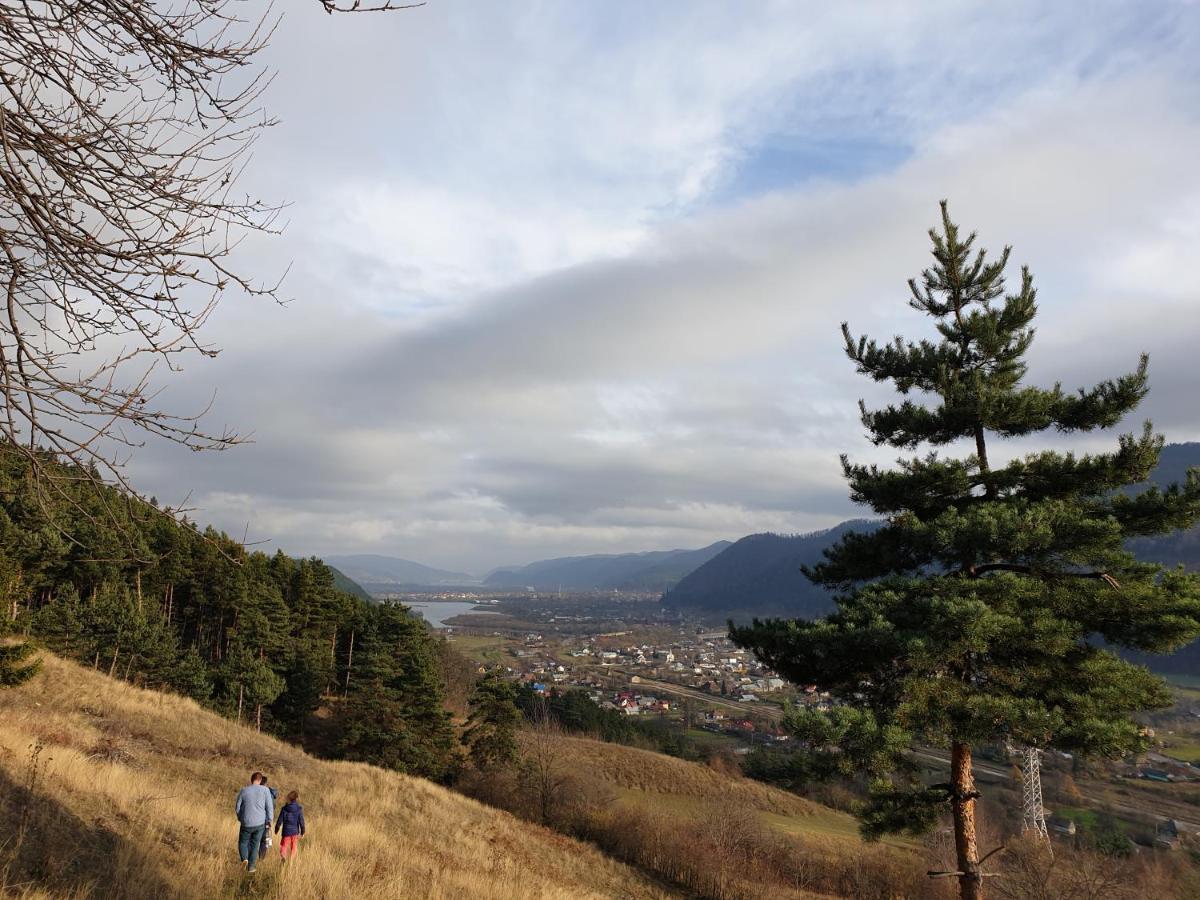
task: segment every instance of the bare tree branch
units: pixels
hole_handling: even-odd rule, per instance
[[[425,2],[408,3],[404,4],[396,3],[392,0],[385,0],[381,3],[363,5],[361,0],[345,0],[341,3],[336,0],[319,0],[326,12],[332,14],[336,12],[378,12],[395,11],[403,9],[409,9],[424,6]]]

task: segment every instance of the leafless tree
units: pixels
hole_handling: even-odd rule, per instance
[[[531,725],[522,744],[522,752],[520,765],[521,781],[533,808],[531,817],[543,825],[552,825],[558,815],[563,793],[572,779],[563,757],[561,729],[551,714],[544,699],[540,699],[534,709]]]
[[[218,352],[199,336],[220,297],[231,291],[273,298],[276,284],[254,282],[231,266],[230,253],[250,233],[274,230],[280,207],[240,194],[235,186],[254,140],[272,121],[258,103],[271,77],[254,63],[278,20],[269,4],[248,20],[238,14],[247,4],[229,0],[0,0],[0,291],[0,443],[26,455],[34,471],[42,474],[47,454],[69,462],[80,477],[102,477],[128,488],[121,467],[134,447],[155,436],[196,450],[225,449],[241,440],[232,430],[203,430],[198,421],[204,410],[170,410],[158,406],[157,374],[177,370],[188,355],[213,356]],[[384,11],[403,7],[391,1],[369,3],[316,0],[326,12]]]

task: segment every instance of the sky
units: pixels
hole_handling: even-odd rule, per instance
[[[249,235],[232,264],[267,281],[286,272],[280,303],[228,295],[204,335],[223,352],[159,379],[161,404],[186,413],[213,403],[204,424],[250,435],[252,443],[206,455],[148,442],[127,467],[136,486],[252,543],[297,554],[382,553],[468,573],[560,555],[695,547],[760,531],[806,532],[866,513],[849,502],[837,455],[888,463],[897,452],[872,448],[858,419],[857,401],[887,402],[887,391],[856,376],[841,347],[840,323],[875,337],[931,335],[930,322],[906,307],[906,282],[929,263],[927,234],[945,197],[955,219],[994,251],[1012,245],[1012,277],[1031,267],[1041,306],[1029,380],[1073,388],[1128,371],[1149,351],[1152,394],[1123,431],[1150,417],[1169,441],[1200,440],[1200,370],[1194,361],[1200,317],[1200,5],[1194,2],[1057,4],[714,2],[486,4],[437,0],[407,12],[328,17],[314,4],[290,0],[262,64],[276,73],[264,102],[279,121],[259,142],[238,187],[288,206],[282,235]],[[1116,442],[1113,433],[998,443],[999,459],[1045,445],[1099,450]]]

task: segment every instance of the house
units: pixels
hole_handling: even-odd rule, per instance
[[[1180,830],[1178,822],[1174,819],[1161,821],[1156,827],[1155,846],[1167,849],[1177,849],[1180,844],[1181,838]]]
[[[1074,836],[1076,833],[1076,823],[1072,820],[1067,818],[1056,816],[1052,816],[1047,823],[1050,831],[1056,834],[1066,836]]]

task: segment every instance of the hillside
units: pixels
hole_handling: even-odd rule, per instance
[[[391,587],[410,586],[457,586],[477,584],[480,579],[469,574],[438,569],[402,558],[369,554],[325,556],[326,563],[339,569],[352,579],[371,591],[384,592]]]
[[[939,885],[931,886],[926,876],[926,852],[916,842],[895,838],[871,845],[862,841],[855,818],[777,788],[741,777],[732,759],[716,757],[710,765],[690,762],[641,749],[532,728],[520,735],[524,759],[542,776],[531,788],[535,805],[540,783],[553,784],[554,807],[568,818],[562,825],[586,836],[615,857],[649,868],[700,896],[748,900],[806,900],[836,897],[944,897]],[[515,799],[517,808],[528,805],[528,786]]]
[[[831,606],[830,596],[824,589],[809,582],[800,571],[801,566],[819,562],[825,549],[848,531],[873,527],[869,521],[855,520],[841,524],[830,530],[795,536],[756,534],[743,538],[685,577],[663,596],[663,605],[721,622],[730,617],[742,622],[756,616],[814,616],[824,614]]]
[[[372,599],[370,594],[360,585],[333,566],[328,566],[333,575],[334,585],[336,589],[353,596],[366,600]]]
[[[720,541],[706,547],[694,550],[676,550],[554,558],[535,562],[519,568],[498,570],[488,575],[484,583],[490,587],[532,587],[542,590],[600,590],[663,591],[732,545],[727,541]]]
[[[24,687],[0,691],[0,805],[5,825],[0,842],[0,894],[25,897],[202,898],[243,895],[234,844],[237,830],[232,808],[235,793],[252,769],[263,769],[281,790],[299,789],[310,829],[296,860],[283,871],[276,856],[261,864],[252,896],[280,898],[566,898],[589,897],[654,898],[668,896],[634,871],[581,844],[482,805],[429,782],[359,764],[320,761],[291,746],[221,718],[180,697],[140,689],[46,654],[44,672]]]

